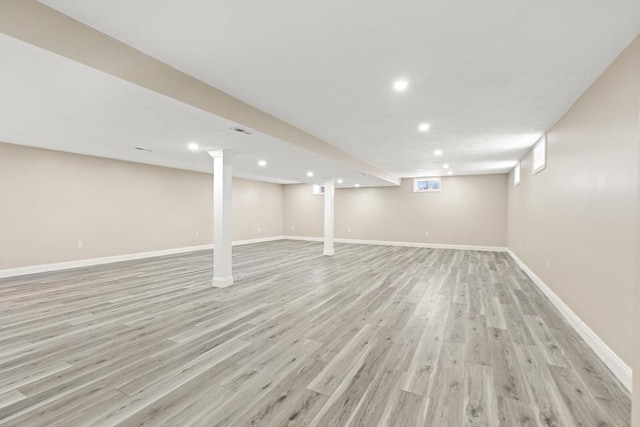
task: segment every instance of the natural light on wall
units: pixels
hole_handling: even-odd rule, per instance
[[[537,173],[546,168],[546,135],[543,135],[541,139],[536,143],[533,149],[533,174]]]
[[[520,183],[520,162],[517,162],[517,163],[514,169],[513,181],[513,185],[514,187],[519,185]]]

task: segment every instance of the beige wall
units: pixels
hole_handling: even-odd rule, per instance
[[[282,236],[283,200],[283,185],[233,178],[232,202],[233,208],[233,241],[276,236]],[[212,176],[208,175],[211,184]]]
[[[508,209],[508,246],[526,264],[601,338],[631,367],[633,359],[632,315],[635,273],[638,179],[638,99],[640,92],[640,42],[637,38],[547,133],[547,168],[532,177],[531,152],[521,162],[521,184],[514,188],[510,177]]]
[[[412,179],[403,179],[401,187],[383,187],[336,190],[335,207],[335,234],[337,238],[465,245],[506,246],[506,197],[507,175],[493,175],[463,176],[442,178],[442,191],[437,193],[412,193]],[[323,233],[323,196],[312,196],[310,185],[286,185],[284,192],[284,234],[294,236],[322,237]]]
[[[207,174],[53,151],[0,143],[0,269],[85,259],[207,244],[212,243],[212,190],[212,176]],[[282,185],[234,179],[233,240],[282,235]],[[84,248],[79,250],[76,243],[83,240]]]

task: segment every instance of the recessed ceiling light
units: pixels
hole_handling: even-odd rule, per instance
[[[259,160],[258,164],[263,167],[266,166],[267,162],[264,160]]]
[[[447,169],[451,166],[448,164],[444,164],[443,167],[445,169]]]
[[[438,149],[434,151],[434,155],[438,156],[442,155],[443,151],[442,153],[442,150]]]
[[[199,149],[199,145],[197,143],[193,143],[193,142],[188,144],[188,148],[192,151],[197,151]]]
[[[308,173],[307,171],[307,176],[309,177],[313,177],[314,175],[315,174],[311,171],[309,171]]]
[[[427,123],[423,123],[419,124],[418,128],[420,132],[426,132],[430,129],[430,125]]]
[[[452,171],[447,171],[449,172],[446,174],[451,175],[454,173]]]
[[[393,87],[394,91],[398,92],[402,92],[406,90],[408,87],[408,81],[405,79],[399,79],[394,82]]]
[[[338,184],[342,184],[343,182],[343,180],[342,179],[338,179],[337,182]]]
[[[356,183],[355,186],[356,187],[360,187],[360,184]]]

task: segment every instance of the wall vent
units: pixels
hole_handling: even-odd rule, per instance
[[[252,135],[253,133],[245,129],[238,127],[232,127],[230,129],[236,132],[248,135]]]

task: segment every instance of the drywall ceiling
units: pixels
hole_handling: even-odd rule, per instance
[[[233,168],[235,176],[277,183],[305,182],[321,184],[326,177],[342,178],[343,183],[337,186],[382,186],[390,183],[371,176],[364,176],[358,171],[260,133],[249,136],[231,130],[236,124],[154,92],[5,35],[0,35],[0,141],[63,151],[212,173],[212,158],[204,151],[222,147],[234,155]],[[190,151],[187,145],[195,141],[201,146],[197,152]],[[268,164],[264,167],[258,165],[258,160],[265,160]],[[305,176],[308,171],[314,171],[314,177]],[[152,151],[139,151],[136,146]]]
[[[42,0],[46,4],[195,77],[394,174],[407,177],[443,173],[442,164],[449,163],[455,174],[506,172],[561,115],[639,32],[640,1],[529,1],[489,2],[465,1],[216,1],[176,1]],[[409,80],[409,89],[401,94],[392,92],[391,83],[400,76]],[[417,131],[419,122],[428,122],[432,129],[424,134]],[[444,150],[441,158],[433,155],[435,149]]]

